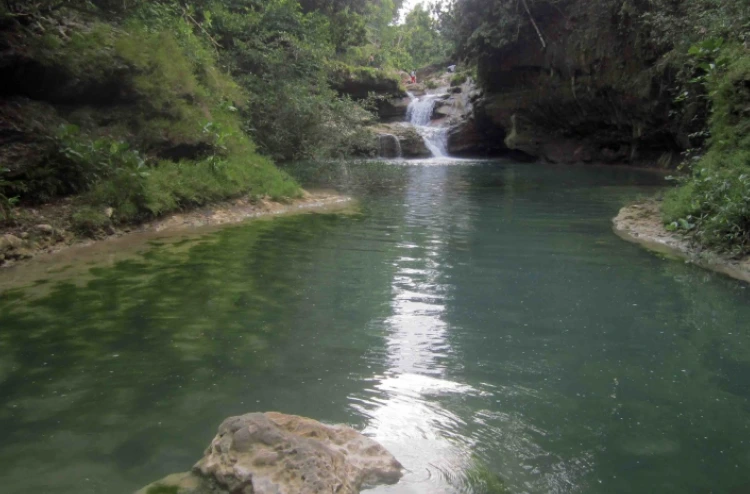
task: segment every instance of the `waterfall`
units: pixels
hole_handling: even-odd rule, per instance
[[[402,158],[402,150],[399,138],[391,134],[379,134],[379,139],[380,157],[385,158]]]
[[[434,127],[430,126],[435,106],[438,99],[444,96],[443,94],[433,94],[427,95],[417,98],[412,93],[407,93],[411,99],[410,103],[407,110],[407,119],[415,128],[422,137],[427,147],[435,157],[443,157],[447,156],[447,143],[448,127]]]

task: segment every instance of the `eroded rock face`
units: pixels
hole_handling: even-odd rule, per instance
[[[218,433],[200,461],[194,467],[192,473],[172,475],[142,490],[138,494],[145,494],[169,487],[180,494],[227,493],[250,494],[317,494],[321,493],[356,494],[363,488],[397,482],[402,474],[402,466],[382,446],[345,425],[328,426],[308,418],[269,412],[248,414],[229,418],[220,425]]]
[[[391,135],[396,137],[399,142],[401,150],[401,156],[405,158],[417,158],[430,157],[432,154],[426,146],[424,140],[413,126],[403,123],[396,123],[392,124],[382,124],[373,129],[379,135]],[[394,157],[385,155],[380,157]]]
[[[386,98],[377,102],[378,115],[381,122],[401,122],[405,120],[410,100],[408,97],[395,97],[393,98]]]
[[[495,146],[499,134],[507,135],[506,149],[519,151],[544,161],[558,163],[613,163],[649,165],[664,161],[689,145],[689,130],[696,124],[694,112],[686,112],[675,122],[671,94],[662,88],[669,87],[670,71],[653,71],[654,62],[662,55],[633,49],[634,30],[622,30],[615,3],[572,0],[553,6],[548,2],[534,2],[530,11],[547,43],[539,43],[538,33],[527,23],[515,40],[496,49],[488,49],[478,58],[477,73],[485,94],[473,105],[474,130],[467,126],[463,134],[470,133],[471,139],[463,139],[467,147],[473,141],[489,147]]]
[[[395,135],[382,133],[378,135],[379,157],[384,158],[400,158],[402,153],[400,141]]]
[[[482,93],[475,86],[473,80],[467,80],[464,84],[457,87],[462,90],[457,93],[452,93],[446,103],[451,106],[450,125],[448,133],[448,151],[451,155],[460,156],[490,156],[503,154],[509,151],[505,143],[506,133],[504,127],[493,120],[493,116],[487,110]]]

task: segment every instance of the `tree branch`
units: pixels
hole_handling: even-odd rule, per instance
[[[532,15],[528,5],[527,0],[521,0],[528,15],[532,24],[535,29],[541,43],[543,50],[546,49],[547,45],[546,41],[545,41],[541,31]]]
[[[197,26],[208,38],[211,42],[216,52],[218,53],[218,50],[223,48],[210,34],[207,30],[190,15],[187,10],[183,6],[183,13],[186,19],[187,19]]]

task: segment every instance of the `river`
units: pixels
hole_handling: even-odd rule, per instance
[[[353,190],[361,206],[355,214],[310,214],[248,223],[179,242],[151,242],[141,253],[116,263],[58,272],[53,280],[0,293],[0,490],[4,493],[128,493],[167,474],[186,470],[198,459],[224,417],[254,411],[275,410],[353,426],[383,443],[408,469],[402,482],[373,493],[678,493],[745,492],[750,488],[750,292],[746,284],[647,252],[613,235],[610,220],[622,205],[663,185],[659,174],[624,168],[551,166],[500,161],[485,162],[428,160],[411,165],[393,164],[396,178]]]

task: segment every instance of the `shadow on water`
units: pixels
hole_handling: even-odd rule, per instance
[[[340,220],[334,215],[313,215],[228,229],[186,251],[155,246],[139,260],[122,261],[112,267],[91,269],[91,279],[81,286],[68,282],[57,283],[39,298],[31,290],[4,292],[0,300],[0,391],[0,457],[5,468],[0,473],[8,492],[127,492],[172,470],[184,470],[197,459],[219,422],[228,415],[272,407],[338,421],[351,421],[344,411],[322,410],[314,390],[332,400],[339,394],[343,400],[352,384],[345,376],[356,371],[361,354],[371,346],[367,334],[352,344],[341,343],[336,336],[352,337],[351,328],[364,327],[379,311],[374,292],[380,272],[339,274],[353,281],[365,276],[372,285],[338,287],[336,269],[318,273],[318,266],[331,266],[330,249],[313,252],[298,248],[306,243],[320,241]],[[296,395],[287,384],[304,382],[308,365],[335,352],[308,386],[308,398]],[[346,272],[346,254],[336,260]],[[40,464],[46,467],[49,475],[38,474]]]
[[[301,169],[308,181],[352,191],[363,204],[359,215],[315,214],[235,226],[182,245],[153,243],[142,255],[88,271],[62,270],[57,281],[0,293],[0,485],[7,493],[44,492],[67,494],[131,491],[166,474],[189,469],[226,416],[258,410],[276,410],[354,426],[381,441],[408,469],[402,483],[372,491],[395,493],[741,492],[749,480],[750,379],[750,296],[747,286],[678,262],[664,260],[615,237],[609,221],[623,203],[662,184],[658,177],[638,170],[539,166],[513,163],[427,160],[417,163],[336,163]]]

